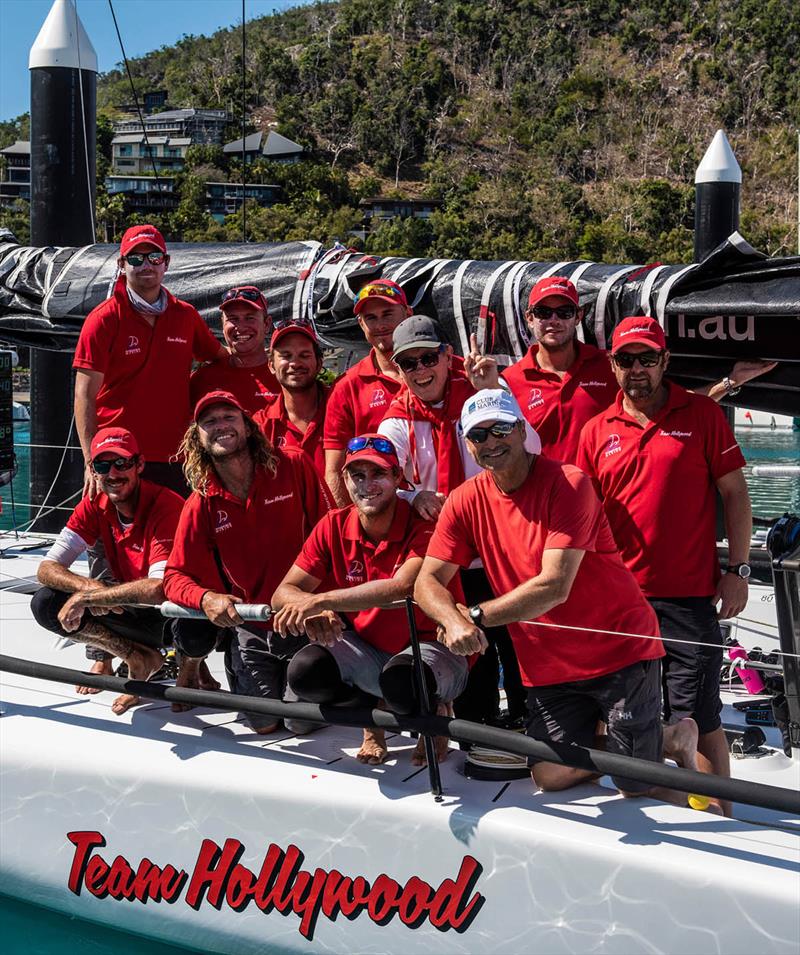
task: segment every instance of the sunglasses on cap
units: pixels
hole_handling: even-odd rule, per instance
[[[553,308],[541,305],[537,305],[532,307],[531,311],[535,318],[541,321],[545,321],[554,318],[562,320],[569,320],[575,317],[577,313],[575,306],[571,305],[566,305]]]
[[[397,452],[392,442],[387,439],[379,437],[369,437],[359,436],[349,440],[346,447],[347,454],[352,454],[370,447],[382,454],[389,454],[395,457]]]
[[[92,461],[92,470],[97,474],[103,476],[109,474],[113,466],[119,471],[129,471],[135,464],[137,459],[136,455],[129,458],[122,458],[98,460]]]
[[[273,320],[273,330],[279,330],[290,327],[295,327],[312,328],[311,322],[306,319],[302,319],[286,318],[286,319]]]
[[[405,294],[399,289],[389,285],[375,284],[368,284],[360,289],[354,299],[354,305],[371,296],[378,296],[401,299]]]
[[[637,359],[641,366],[647,368],[657,366],[660,362],[663,355],[662,351],[649,350],[639,353],[623,352],[619,352],[612,356],[612,360],[621,368],[626,369],[632,369]]]
[[[425,368],[431,368],[436,366],[439,362],[442,353],[445,347],[444,345],[440,345],[435,351],[429,351],[417,358],[407,357],[398,357],[395,362],[400,369],[406,373],[414,372],[420,365]]]
[[[164,252],[158,250],[154,250],[146,253],[129,253],[124,258],[127,263],[134,268],[139,267],[147,260],[152,265],[159,265],[163,263],[166,257]]]
[[[264,299],[262,293],[255,287],[249,286],[247,287],[238,287],[230,289],[224,294],[221,301],[221,305],[234,300],[240,299],[257,304],[262,308],[264,304]]]
[[[475,427],[471,429],[466,436],[469,441],[476,444],[482,444],[488,439],[489,435],[498,438],[506,438],[516,429],[518,422],[497,422],[489,427]]]

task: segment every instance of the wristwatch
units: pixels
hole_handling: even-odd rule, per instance
[[[482,626],[484,614],[483,608],[478,604],[477,604],[468,609],[470,618],[475,625],[480,628]]]
[[[732,573],[745,580],[747,580],[751,575],[751,568],[749,564],[745,563],[738,563],[740,564],[728,565],[726,568],[726,573]]]
[[[728,396],[734,396],[740,392],[742,386],[737,386],[731,378],[726,376],[722,380],[722,384]]]

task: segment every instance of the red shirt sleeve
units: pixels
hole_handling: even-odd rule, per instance
[[[595,468],[594,445],[594,430],[590,422],[583,428],[579,442],[576,457],[575,465],[589,477],[598,496],[602,498],[602,493],[599,478]]]
[[[315,526],[335,505],[328,489],[316,471],[311,460],[304,452],[300,452],[297,457],[299,462],[301,488],[303,496],[304,507],[309,527]]]
[[[426,556],[430,542],[434,532],[436,525],[430,521],[420,520],[414,522],[413,528],[408,543],[408,551],[406,559],[415,558],[423,558]]]
[[[185,503],[179,520],[174,542],[164,574],[164,589],[166,598],[189,608],[201,609],[202,596],[210,590],[221,593],[227,592],[214,559],[214,542],[209,531],[204,498],[194,492]]]
[[[80,333],[73,360],[73,368],[97,371],[103,373],[107,371],[111,354],[118,329],[119,322],[116,313],[108,308],[108,303],[104,302],[91,311],[85,320]]]
[[[168,560],[171,553],[183,505],[183,500],[175,500],[171,494],[163,492],[156,499],[153,509],[151,521],[151,538],[149,544],[149,565]]]
[[[427,554],[440,560],[456,564],[462,567],[467,567],[479,556],[475,544],[473,532],[468,520],[466,519],[462,502],[463,495],[458,491],[447,498],[438,519],[428,545]]]
[[[697,396],[705,398],[702,403],[706,407],[707,417],[705,432],[705,451],[712,477],[716,481],[733,471],[743,468],[746,462],[732,430],[721,407],[711,399],[704,396]]]
[[[84,497],[79,503],[67,521],[66,527],[79,535],[90,548],[94,544],[100,535],[97,508],[88,497]]]
[[[553,484],[548,500],[548,528],[543,549],[576,549],[593,552],[597,549],[598,534],[603,522],[603,512],[602,505],[587,475],[576,468],[567,466]]]
[[[355,420],[352,402],[353,398],[351,391],[348,387],[348,380],[344,378],[335,383],[328,398],[326,409],[323,439],[323,449],[328,450],[344,450],[349,440],[354,436]]]
[[[293,563],[306,573],[321,580],[325,579],[332,570],[331,549],[331,541],[332,525],[329,513],[318,522],[305,542],[301,552]]]
[[[219,356],[221,346],[219,342],[196,310],[190,306],[194,316],[193,357],[198,361],[212,361]]]

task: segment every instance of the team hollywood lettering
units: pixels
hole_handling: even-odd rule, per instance
[[[68,890],[79,896],[84,887],[92,896],[130,902],[184,902],[197,912],[204,901],[220,911],[225,906],[235,912],[243,912],[251,902],[267,915],[274,910],[286,917],[292,912],[300,917],[299,932],[311,941],[319,915],[334,921],[340,913],[351,921],[364,913],[376,924],[384,926],[396,915],[408,928],[417,929],[427,920],[438,931],[466,932],[486,900],[478,893],[471,894],[483,868],[474,857],[464,855],[456,880],[445,878],[437,888],[415,875],[403,885],[382,873],[371,884],[366,878],[345,876],[336,869],[303,870],[304,853],[294,844],[284,850],[272,842],[268,847],[258,874],[239,863],[246,847],[236,839],[227,839],[222,847],[210,839],[204,839],[191,874],[170,864],[160,867],[144,857],[135,869],[119,854],[110,864],[95,850],[106,845],[106,839],[97,831],[73,831],[66,835],[75,848],[68,879]]]

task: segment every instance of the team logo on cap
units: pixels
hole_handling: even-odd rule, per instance
[[[350,583],[360,583],[364,581],[364,566],[362,562],[358,560],[354,560],[350,562],[345,579]]]
[[[127,355],[135,354],[140,352],[139,341],[137,336],[131,335],[128,338],[128,344],[125,353]]]
[[[232,527],[232,522],[229,520],[227,511],[219,510],[217,512],[215,532],[219,533]]]
[[[607,447],[604,456],[605,457],[621,452],[621,437],[615,433],[609,436]]]
[[[527,408],[530,409],[544,404],[544,401],[541,389],[537,388],[531,388],[529,395]]]

